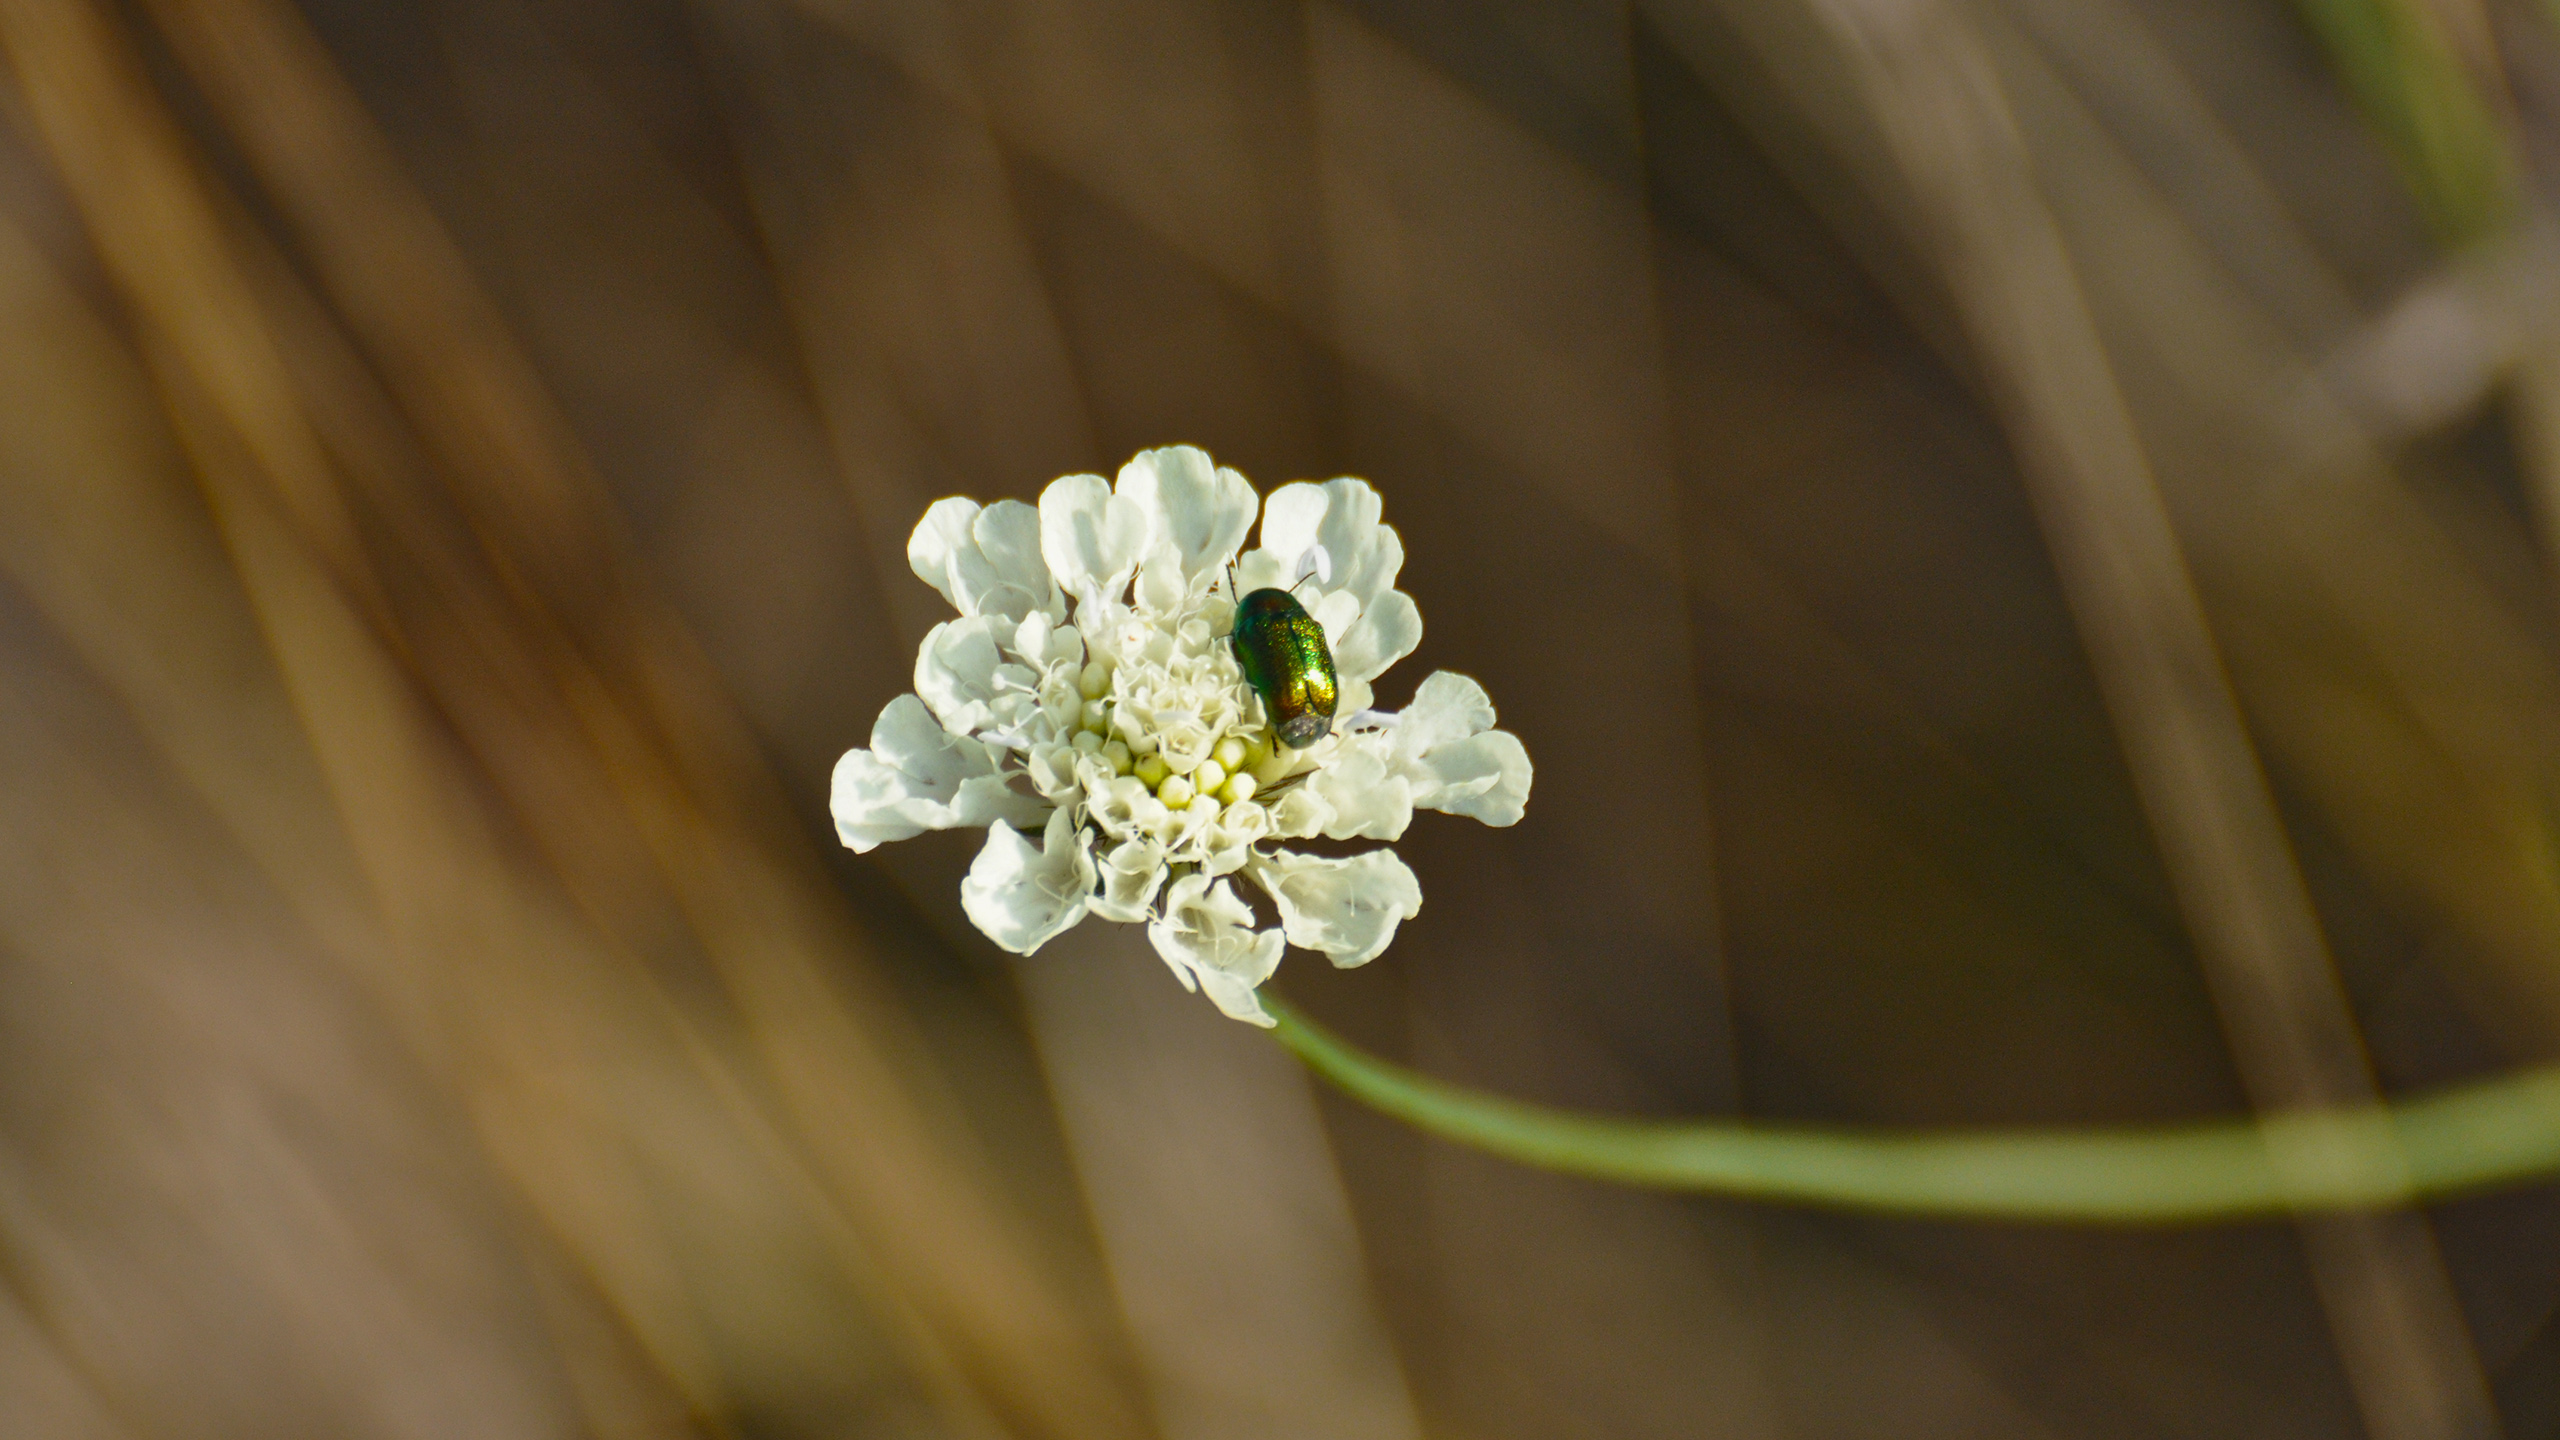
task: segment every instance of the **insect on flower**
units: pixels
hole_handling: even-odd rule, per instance
[[[1420,642],[1420,611],[1394,584],[1404,553],[1373,489],[1358,478],[1284,485],[1262,501],[1244,477],[1189,446],[1142,452],[1116,478],[1072,475],[1049,484],[1037,505],[948,498],[931,506],[908,544],[911,567],[961,612],[928,633],[917,659],[914,693],[890,701],[865,748],[847,752],[834,771],[831,806],[842,840],[857,852],[933,829],[985,826],[989,837],[960,888],[964,912],[999,946],[1026,955],[1087,916],[1145,925],[1153,947],[1183,981],[1235,1018],[1270,1024],[1255,993],[1291,943],[1349,967],[1376,957],[1420,906],[1419,882],[1391,849],[1324,857],[1282,848],[1283,839],[1397,840],[1417,809],[1436,809],[1506,826],[1520,818],[1533,775],[1528,756],[1473,679],[1435,672],[1395,716],[1371,710],[1372,683]],[[1266,896],[1279,924],[1262,929],[1238,878]],[[1242,549],[1259,511],[1260,545]]]
[[[1261,700],[1279,739],[1292,748],[1305,749],[1329,734],[1338,701],[1338,687],[1330,649],[1322,627],[1288,590],[1266,587],[1244,595],[1234,611],[1230,641],[1243,679]]]

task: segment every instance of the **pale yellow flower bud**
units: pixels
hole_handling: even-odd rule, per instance
[[[1231,734],[1219,740],[1213,750],[1211,757],[1225,772],[1232,774],[1246,767],[1249,747],[1241,737]]]

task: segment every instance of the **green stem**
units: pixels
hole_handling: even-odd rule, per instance
[[[1606,1117],[1505,1099],[1427,1077],[1359,1050],[1264,992],[1263,1004],[1278,1021],[1276,1036],[1313,1070],[1354,1098],[1429,1133],[1538,1168],[1634,1185],[1903,1214],[2020,1221],[2166,1225],[2254,1219],[2304,1212],[2387,1208],[2560,1174],[2560,1067],[2545,1067],[2388,1106],[2148,1127],[1910,1133],[1840,1127],[1769,1126],[1746,1121],[1665,1122]]]

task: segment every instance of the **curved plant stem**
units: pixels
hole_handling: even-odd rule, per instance
[[[1764,1125],[1746,1121],[1647,1121],[1601,1116],[1510,1100],[1436,1080],[1367,1054],[1265,993],[1262,1002],[1279,1023],[1274,1034],[1314,1071],[1355,1099],[1429,1133],[1532,1166],[1627,1184],[1902,1214],[2019,1221],[2161,1225],[2243,1220],[2306,1212],[2379,1209],[2560,1174],[2560,1067],[2540,1068],[2394,1105],[2152,1127],[2019,1129],[1929,1133]]]

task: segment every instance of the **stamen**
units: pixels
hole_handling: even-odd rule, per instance
[[[1329,551],[1320,543],[1313,543],[1301,557],[1292,584],[1292,588],[1312,575],[1322,584],[1330,585],[1333,566]]]

